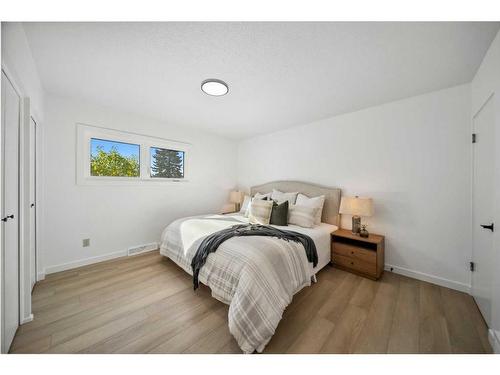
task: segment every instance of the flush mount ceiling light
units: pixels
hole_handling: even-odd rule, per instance
[[[217,79],[207,79],[202,82],[201,86],[201,90],[205,93],[209,95],[216,96],[222,96],[228,93],[229,89],[228,90],[228,86],[224,81]]]

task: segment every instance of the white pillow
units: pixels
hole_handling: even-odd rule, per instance
[[[254,195],[254,198],[259,199],[263,199],[268,198],[266,199],[271,199],[271,193],[262,194],[258,192]]]
[[[325,196],[323,195],[311,198],[307,197],[307,196],[302,194],[298,194],[296,202],[296,205],[301,206],[305,206],[309,207],[318,208],[318,210],[315,217],[315,224],[318,225],[322,222],[321,221],[322,214],[325,198]]]
[[[241,206],[240,213],[246,214],[246,212],[251,201],[251,197],[245,194],[243,202]]]
[[[292,224],[307,228],[311,228],[315,226],[315,217],[319,209],[319,208],[303,206],[293,205],[289,209],[289,224]]]
[[[250,204],[249,221],[252,224],[257,224],[268,225],[270,222],[271,213],[273,205],[273,200],[263,200],[254,198]]]
[[[290,206],[296,203],[297,196],[298,192],[286,193],[273,189],[271,196],[271,199],[276,201],[280,204],[284,202],[284,201],[288,201]]]
[[[251,203],[254,199],[261,200],[267,199],[271,199],[271,193],[262,194],[257,192],[252,199],[251,197],[250,200],[250,201],[246,208],[244,216],[247,217],[249,216]]]

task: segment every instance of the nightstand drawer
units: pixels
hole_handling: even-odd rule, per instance
[[[371,234],[367,237],[362,237],[353,233],[349,230],[339,229],[331,233],[331,253],[332,265],[347,271],[376,280],[382,275],[384,268],[384,257],[385,237],[377,234]]]
[[[376,263],[376,251],[367,250],[362,248],[338,242],[334,242],[332,245],[332,249],[335,254],[342,255],[369,263],[374,264]]]
[[[333,263],[346,268],[366,274],[375,277],[377,273],[376,267],[376,263],[374,261],[373,263],[367,262],[357,259],[345,256],[334,253],[332,258]]]

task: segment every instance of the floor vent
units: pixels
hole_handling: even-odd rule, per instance
[[[139,254],[155,250],[159,249],[158,248],[158,243],[153,243],[128,248],[127,253],[128,256],[138,255]]]

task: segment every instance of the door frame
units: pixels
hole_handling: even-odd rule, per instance
[[[34,167],[35,171],[34,176],[34,202],[35,218],[34,222],[35,240],[35,249],[34,270],[34,275],[31,274],[32,269],[30,272],[31,276],[34,276],[35,283],[39,281],[38,276],[39,263],[38,244],[38,236],[39,238],[38,229],[38,170],[38,124],[33,114],[31,114],[30,119],[29,126],[31,126],[31,120],[34,124],[34,151]],[[31,231],[31,221],[27,229]],[[29,203],[29,209],[31,209],[31,199]],[[30,283],[31,291],[34,287],[34,284],[32,287]],[[30,155],[31,150],[28,150],[28,154]],[[28,129],[29,134],[31,134],[29,127]],[[31,144],[29,141],[28,143],[30,146]]]
[[[474,209],[475,205],[474,198],[474,191],[475,161],[474,143],[471,143],[471,208],[471,221],[470,225],[471,231],[471,261],[474,262],[474,256],[476,252],[474,238]],[[476,129],[475,126],[475,119],[482,111],[489,102],[492,101],[495,96],[495,92],[491,92],[484,101],[479,107],[477,111],[472,115],[471,120],[471,124],[472,134],[475,134]],[[470,294],[474,299],[474,290],[472,270],[469,272],[470,278]]]
[[[31,301],[31,283],[30,246],[29,232],[30,228],[29,211],[29,154],[30,150],[29,137],[29,125],[32,118],[36,125],[35,148],[36,152],[35,157],[37,165],[35,178],[36,184],[35,188],[36,204],[35,218],[36,234],[35,238],[36,244],[35,266],[37,275],[36,281],[43,280],[45,275],[40,270],[42,264],[40,251],[41,245],[41,222],[42,206],[39,201],[42,196],[42,188],[41,161],[43,156],[41,144],[43,136],[41,121],[31,106],[30,99],[15,78],[16,76],[2,60],[1,69],[21,99],[19,143],[19,220],[19,301],[19,321],[20,325],[33,320]],[[0,306],[0,321],[2,334],[0,339],[3,346],[3,306]],[[3,240],[0,232],[0,267],[2,266],[3,248]],[[0,304],[3,304],[3,281],[0,277],[0,291],[2,295],[0,299]],[[2,140],[0,134],[0,155],[3,151],[1,144]],[[3,166],[0,166],[0,175],[3,174]],[[0,186],[0,194],[4,194],[2,188]]]

